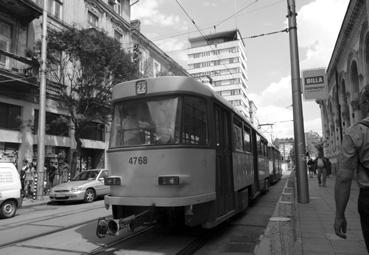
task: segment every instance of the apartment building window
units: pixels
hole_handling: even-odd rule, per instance
[[[211,53],[213,53],[213,55],[219,55],[220,54],[220,50],[215,50]]]
[[[229,59],[229,63],[235,63],[239,62],[239,58],[237,57],[235,58],[231,58]]]
[[[0,103],[0,117],[1,115],[0,122],[0,128],[14,130],[20,130],[20,126],[21,122],[20,117],[21,119],[21,107],[16,105],[8,104],[4,103]]]
[[[62,115],[49,112],[46,112],[45,124],[46,123],[45,129],[45,133],[48,135],[60,136],[67,137],[69,136],[69,117],[67,116]],[[39,111],[35,109],[34,114],[34,134],[37,134],[38,130],[38,121]]]
[[[4,22],[0,21],[0,49],[1,49],[8,52],[10,51],[11,39],[11,35],[12,29],[11,25]],[[0,55],[0,66],[8,66],[8,59],[6,56],[2,55]]]
[[[209,62],[205,62],[201,64],[201,67],[207,67],[211,66],[211,63]]]
[[[114,38],[118,41],[120,42],[123,37],[123,36],[119,31],[115,30],[114,31]]]
[[[200,53],[195,53],[197,54],[193,54],[193,58],[199,58],[200,57]]]
[[[121,0],[116,0],[115,2],[117,3],[114,5],[114,9],[116,13],[117,12],[120,16],[121,15],[122,5]]]
[[[234,89],[236,90],[231,90],[231,95],[240,95],[241,93],[239,89]]]
[[[59,19],[62,19],[63,5],[63,0],[48,0],[48,2],[47,11],[53,16]],[[43,4],[44,0],[36,0],[36,3],[41,7],[43,7]]]
[[[81,133],[81,137],[82,139],[86,139],[100,141],[105,141],[105,125],[101,123],[94,122],[90,122],[82,131]]]
[[[96,15],[90,11],[88,11],[88,24],[94,27],[97,27],[98,25],[98,19],[99,19],[97,15]]]
[[[239,48],[237,47],[231,47],[233,48],[229,48],[229,52],[231,53],[235,53],[239,52]]]

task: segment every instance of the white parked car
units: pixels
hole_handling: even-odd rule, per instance
[[[109,176],[109,171],[105,169],[93,169],[80,172],[71,182],[64,183],[57,185],[50,190],[49,196],[52,201],[64,201],[83,200],[88,203],[93,202],[98,196],[102,196],[110,193],[110,187],[105,185],[104,184],[104,178]]]
[[[16,214],[17,208],[21,207],[23,199],[22,197],[20,176],[16,168],[13,163],[4,162],[0,162],[0,218],[8,218],[12,217]]]

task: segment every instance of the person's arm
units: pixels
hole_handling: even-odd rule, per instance
[[[345,135],[343,138],[340,157],[341,161],[340,168],[338,171],[336,176],[335,191],[336,212],[335,219],[334,228],[336,235],[342,238],[347,238],[346,233],[347,228],[347,224],[345,216],[345,211],[348,201],[349,201],[351,185],[355,170],[357,166],[357,160],[356,149],[354,143],[349,135]]]
[[[337,235],[342,238],[346,239],[347,238],[346,233],[347,228],[347,224],[344,213],[349,199],[352,180],[352,177],[346,176],[340,173],[338,173],[336,177],[335,190],[336,213],[335,220],[335,224],[334,226],[336,235]]]

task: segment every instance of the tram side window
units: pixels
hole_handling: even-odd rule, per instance
[[[267,152],[266,147],[267,147],[265,143],[263,141],[262,144],[262,154],[265,158],[267,156]]]
[[[182,143],[187,144],[195,144],[204,145],[208,143],[207,122],[207,116],[206,105],[205,100],[195,97],[185,96],[183,102],[183,120],[182,139]]]
[[[262,148],[261,139],[259,135],[256,135],[257,145],[257,149],[259,157],[260,156],[262,155]]]
[[[238,124],[234,123],[233,134],[235,150],[238,151],[243,151],[243,144],[242,133],[242,129]]]
[[[244,128],[243,138],[244,142],[244,151],[251,152],[251,144],[250,129],[246,127],[247,128]]]

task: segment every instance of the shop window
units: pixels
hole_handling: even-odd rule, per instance
[[[17,160],[19,147],[19,144],[15,143],[8,143],[0,142],[0,159],[6,161],[11,162],[15,164],[17,164]]]
[[[50,135],[68,137],[69,135],[69,117],[63,115],[47,112],[46,111],[45,126],[45,131],[46,135]],[[35,109],[34,115],[35,113],[34,120],[34,134],[37,134],[38,130],[38,121],[39,111]]]
[[[83,139],[87,139],[101,141],[105,141],[105,125],[101,123],[94,122],[90,122],[86,127],[81,130],[81,138]]]
[[[182,139],[182,143],[187,144],[195,144],[204,145],[208,142],[206,104],[204,100],[199,98],[193,97],[185,96],[183,102],[183,118]]]
[[[21,124],[21,107],[16,105],[8,104],[4,103],[0,103],[0,128],[14,130],[20,130]]]

